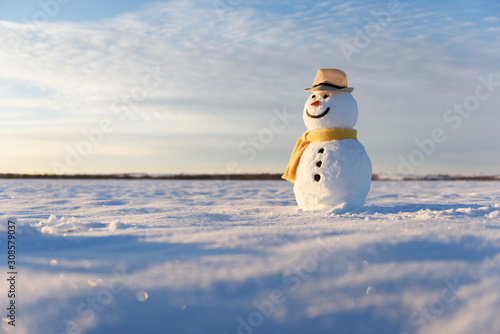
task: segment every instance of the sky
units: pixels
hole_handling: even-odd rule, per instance
[[[18,1],[9,0],[0,2],[0,173],[142,173],[159,174],[182,173],[279,173],[284,171],[295,142],[306,129],[302,120],[302,111],[309,94],[302,89],[310,87],[319,68],[339,68],[345,71],[359,108],[358,137],[370,156],[374,173],[437,174],[500,174],[500,66],[500,3],[496,1],[252,1],[248,0],[166,1],[95,1],[60,0]]]

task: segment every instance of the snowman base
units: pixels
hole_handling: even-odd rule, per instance
[[[305,211],[325,209],[337,211],[349,211],[363,206],[370,188],[372,172],[371,162],[363,146],[358,140],[351,139],[323,142],[313,142],[307,147],[302,156],[297,171],[294,186],[294,193],[299,208]]]

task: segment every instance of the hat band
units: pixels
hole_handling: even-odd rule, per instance
[[[348,87],[344,87],[329,83],[325,82],[321,83],[320,83],[313,86],[313,88],[316,88],[318,86],[327,86],[339,89],[347,88]]]

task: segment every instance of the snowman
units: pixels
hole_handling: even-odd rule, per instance
[[[303,110],[303,120],[308,130],[298,139],[286,170],[282,178],[294,182],[294,192],[299,208],[306,210],[312,210],[326,208],[348,210],[363,206],[370,188],[372,173],[372,168],[370,160],[363,146],[357,139],[357,131],[353,128],[357,121],[358,113],[357,103],[351,94],[354,88],[348,87],[346,74],[342,71],[337,69],[319,69],[312,87],[304,90],[311,92]]]

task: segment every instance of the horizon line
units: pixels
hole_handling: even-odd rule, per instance
[[[281,177],[282,173],[233,173],[229,174],[201,173],[156,174],[140,173],[97,173],[65,174],[29,173],[0,173],[0,179],[114,179],[137,180],[214,180],[218,181],[225,180],[280,180],[285,181]],[[446,174],[428,174],[424,175],[402,174],[386,174],[372,173],[372,181],[452,181],[459,180],[482,181],[500,181],[500,175],[468,175],[458,174],[454,175]]]

